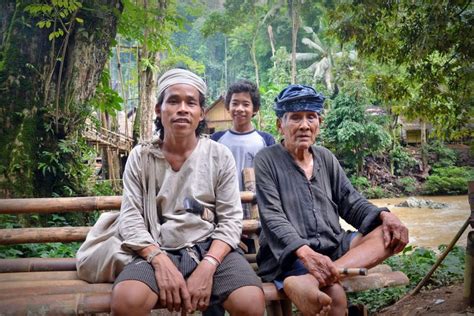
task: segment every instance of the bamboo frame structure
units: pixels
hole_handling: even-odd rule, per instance
[[[85,212],[100,210],[120,210],[122,196],[94,196],[92,197],[73,197],[51,198],[38,198],[16,199],[0,199],[0,214],[16,214],[39,213],[51,213],[74,212],[80,211]],[[255,203],[256,200],[255,193],[248,191],[244,191],[240,193],[242,203]]]

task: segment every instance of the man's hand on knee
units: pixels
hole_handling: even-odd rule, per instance
[[[160,254],[153,259],[152,264],[155,271],[155,275],[159,289],[159,300],[161,305],[167,308],[170,312],[175,311],[179,311],[183,309],[188,312],[192,312],[190,295],[187,288],[186,283],[181,273],[167,256],[166,254]]]
[[[384,243],[385,248],[389,248],[392,249],[393,253],[397,253],[403,250],[406,245],[408,244],[409,238],[408,230],[404,224],[392,213],[384,211],[380,213],[380,218],[382,221],[382,227]]]
[[[320,288],[333,284],[339,280],[339,274],[337,269],[335,265],[330,258],[326,256],[316,252],[308,246],[303,246],[296,250],[296,254],[306,268],[316,279],[319,283]]]

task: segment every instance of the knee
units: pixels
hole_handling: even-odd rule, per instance
[[[224,308],[232,315],[253,316],[257,316],[264,315],[265,311],[265,299],[263,291],[259,288],[255,286],[248,286],[239,289],[231,293],[228,298],[224,303]]]
[[[125,280],[124,282],[118,283],[114,288],[112,292],[111,305],[111,309],[112,315],[129,315],[133,314],[138,315],[143,314],[147,314],[153,309],[154,305],[147,294],[140,291],[136,291],[127,285]]]

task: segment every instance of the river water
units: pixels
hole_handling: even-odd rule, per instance
[[[470,215],[470,208],[467,194],[460,196],[417,196],[418,199],[431,200],[437,202],[447,203],[449,207],[441,209],[415,208],[396,207],[396,205],[406,200],[406,197],[400,198],[374,199],[369,201],[380,207],[388,207],[390,211],[397,215],[408,228],[410,235],[410,244],[419,247],[437,248],[441,244],[449,244]],[[467,234],[471,229],[469,225],[456,245],[465,246],[467,239]],[[346,229],[351,227],[346,223],[341,224]]]

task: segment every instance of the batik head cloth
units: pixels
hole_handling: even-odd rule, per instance
[[[281,118],[286,112],[293,112],[308,111],[315,112],[322,115],[324,111],[324,102],[325,98],[322,94],[317,92],[314,88],[304,85],[294,84],[288,86],[279,93],[279,94],[275,99],[275,104],[274,109],[276,113],[277,117]]]

